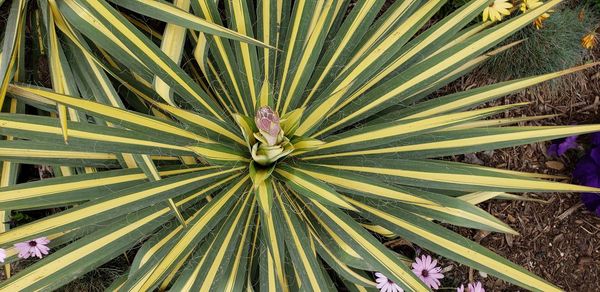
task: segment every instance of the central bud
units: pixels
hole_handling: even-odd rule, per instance
[[[253,134],[257,141],[253,146],[252,144],[251,152],[253,159],[256,163],[263,165],[269,165],[292,152],[294,148],[285,134],[280,124],[282,121],[277,113],[267,106],[259,108],[256,112],[255,118],[255,122],[257,130],[259,131]]]
[[[284,136],[280,126],[280,119],[277,113],[273,111],[270,107],[266,106],[258,109],[256,113],[255,119],[255,123],[259,131],[262,138],[264,138],[269,145],[272,146],[280,142],[280,137]]]

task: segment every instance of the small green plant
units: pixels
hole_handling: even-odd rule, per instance
[[[556,71],[575,66],[579,64],[586,59],[587,51],[581,44],[581,38],[593,29],[599,23],[595,11],[586,6],[559,9],[549,15],[551,16],[543,22],[543,28],[537,29],[533,26],[529,26],[517,32],[506,40],[504,44],[520,40],[525,40],[513,49],[503,54],[499,54],[491,58],[484,67],[489,74],[501,80],[520,78],[534,74],[542,74]],[[584,17],[580,19],[582,8]]]
[[[552,0],[506,21],[470,25],[493,1],[472,0],[426,29],[421,30],[447,1],[396,1],[378,17],[385,0],[358,1],[348,10],[349,1],[291,1],[257,0],[201,1],[99,0],[11,0],[0,60],[0,101],[7,110],[0,115],[0,158],[3,162],[0,193],[0,211],[60,208],[64,210],[0,233],[0,244],[7,263],[34,255],[42,259],[0,283],[0,291],[54,290],[142,243],[127,273],[113,283],[109,290],[134,291],[170,290],[175,291],[310,291],[376,288],[372,272],[378,272],[407,291],[429,291],[429,286],[410,270],[408,259],[382,245],[376,233],[404,238],[440,255],[533,291],[561,291],[550,283],[440,224],[516,234],[510,227],[475,205],[490,198],[511,196],[504,192],[597,192],[595,188],[551,181],[549,176],[496,169],[435,159],[440,157],[511,146],[600,130],[598,125],[538,127],[502,126],[536,117],[485,121],[486,117],[520,106],[515,104],[472,110],[481,103],[596,64],[482,87],[427,100],[428,95],[513,45],[489,50],[562,1]],[[17,164],[52,165],[56,177],[15,185]],[[45,85],[25,71],[47,62],[51,84]],[[163,31],[138,20],[141,14],[167,24]],[[40,115],[25,114],[25,109],[40,109]]]

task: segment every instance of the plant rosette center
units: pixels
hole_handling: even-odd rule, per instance
[[[291,155],[318,149],[323,142],[313,138],[293,135],[299,125],[304,109],[297,109],[286,114],[282,117],[275,111],[267,106],[259,107],[253,119],[242,115],[236,114],[235,119],[242,131],[252,158],[253,163],[262,168],[268,168],[272,166],[277,162]]]
[[[261,107],[256,112],[254,120],[255,126],[258,131],[253,133],[255,140],[250,149],[253,160],[260,165],[267,166],[272,164],[294,151],[294,147],[287,136],[286,137],[281,125],[281,120],[278,114],[269,107]]]

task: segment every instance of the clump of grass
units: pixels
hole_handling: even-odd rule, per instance
[[[515,34],[505,41],[502,45],[519,40],[525,40],[523,43],[503,54],[498,55],[490,59],[484,66],[486,72],[496,79],[503,80],[525,77],[534,74],[542,74],[560,70],[580,64],[588,57],[588,51],[581,46],[580,41],[583,35],[591,30],[598,20],[593,10],[584,5],[573,8],[567,8],[552,13],[550,18],[544,22],[544,27],[538,30],[532,26],[526,28]],[[582,8],[585,12],[583,21],[578,17]]]

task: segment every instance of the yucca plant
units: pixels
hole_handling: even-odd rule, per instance
[[[7,264],[18,259],[13,244],[47,236],[53,252],[0,283],[0,291],[53,290],[131,249],[138,249],[129,271],[110,286],[109,290],[128,291],[222,291],[226,290],[305,291],[333,290],[345,286],[352,290],[375,290],[372,272],[381,272],[409,292],[429,290],[408,267],[410,260],[382,245],[382,237],[398,236],[447,258],[531,290],[558,291],[557,287],[440,224],[517,234],[511,227],[474,205],[492,198],[520,198],[512,192],[593,192],[597,189],[552,181],[553,176],[496,169],[438,159],[454,155],[512,146],[600,130],[599,125],[536,127],[510,125],[540,117],[485,119],[523,104],[484,107],[480,104],[538,83],[595,65],[591,64],[554,73],[491,85],[430,99],[432,93],[514,44],[489,50],[561,1],[553,0],[503,22],[471,24],[493,0],[472,0],[432,26],[430,21],[446,0],[398,0],[379,14],[385,0],[356,1],[340,0],[227,0],[176,0],[172,2],[143,0],[12,0],[4,34],[0,67],[0,96],[5,109],[0,118],[2,172],[0,194],[0,209],[6,222],[11,210],[59,209],[57,213],[0,233],[0,248],[7,250]],[[21,164],[52,165],[56,178],[16,184],[17,170]],[[51,83],[43,84],[44,64],[48,64]]]

